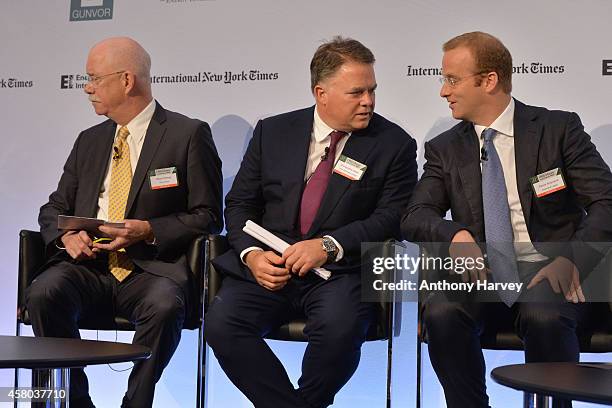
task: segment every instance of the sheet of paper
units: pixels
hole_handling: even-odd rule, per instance
[[[58,229],[67,230],[83,230],[94,233],[99,233],[98,228],[100,225],[104,225],[113,227],[118,228],[124,228],[126,224],[115,222],[108,222],[104,220],[93,218],[72,216],[60,215],[58,217]]]
[[[281,253],[290,246],[289,244],[275,235],[251,220],[248,220],[243,228],[243,231],[279,253]],[[326,280],[331,277],[331,272],[324,268],[313,268],[314,273]]]

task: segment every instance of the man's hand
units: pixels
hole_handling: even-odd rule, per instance
[[[450,256],[454,259],[460,258],[473,259],[476,266],[476,261],[479,257],[484,263],[484,258],[481,250],[475,241],[471,233],[466,230],[460,230],[453,236],[449,250]],[[485,281],[487,278],[487,274],[488,270],[485,268],[476,268],[466,270],[461,276],[463,282],[468,282]]]
[[[282,266],[283,262],[282,258],[272,251],[267,251],[253,250],[248,252],[245,258],[245,261],[255,279],[260,285],[269,290],[274,291],[279,290],[284,287],[291,276],[288,270]]]
[[[282,260],[289,271],[294,273],[298,273],[300,277],[305,275],[311,269],[322,266],[327,260],[327,252],[323,249],[322,238],[308,240],[297,242],[286,249],[283,254]]]
[[[94,248],[109,251],[116,251],[120,249],[128,247],[137,242],[145,240],[152,241],[153,239],[153,232],[149,222],[140,220],[127,219],[123,221],[125,224],[124,228],[117,228],[103,225],[99,227],[100,231],[110,237],[112,241],[108,243],[97,243],[93,244]]]
[[[548,280],[554,292],[558,294],[562,292],[566,300],[574,303],[585,302],[585,298],[581,288],[578,270],[573,262],[566,258],[558,256],[555,260],[544,267],[535,275],[526,288],[530,289],[544,280]]]
[[[79,261],[86,260],[95,259],[97,250],[96,248],[92,248],[93,242],[86,231],[68,231],[60,238],[63,244],[67,253],[74,259]]]

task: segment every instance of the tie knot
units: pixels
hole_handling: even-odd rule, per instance
[[[127,127],[125,126],[123,126],[119,129],[118,136],[123,141],[125,142],[130,133]]]
[[[331,138],[330,147],[337,145],[337,143],[348,133],[341,131],[334,131],[330,133]]]
[[[496,136],[497,132],[495,129],[490,128],[486,128],[483,132],[483,137],[485,142],[490,142]]]

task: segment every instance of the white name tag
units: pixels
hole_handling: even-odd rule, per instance
[[[174,187],[178,186],[177,170],[176,167],[169,167],[167,168],[157,169],[149,171],[150,184],[152,190]]]
[[[555,192],[567,188],[560,168],[555,168],[557,169],[550,170],[529,179],[532,185],[534,192],[538,198],[540,198]]]
[[[343,176],[351,180],[360,180],[367,169],[367,165],[363,164],[344,155],[341,155],[334,168],[334,172]]]

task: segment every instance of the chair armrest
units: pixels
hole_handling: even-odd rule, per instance
[[[380,292],[380,298],[378,302],[376,321],[376,330],[374,333],[371,329],[368,335],[368,340],[380,340],[389,339],[389,337],[399,333],[401,329],[401,300],[389,299],[385,292]],[[386,258],[395,258],[396,250],[396,245],[402,246],[402,243],[393,239],[389,239],[384,241],[381,255]],[[386,281],[395,281],[395,277],[388,277]]]
[[[188,249],[186,253],[187,262],[192,273],[195,279],[198,283],[202,281],[202,277],[204,252],[205,245],[207,237],[203,235],[196,238],[191,244]]]
[[[206,309],[211,304],[221,285],[223,275],[217,271],[211,262],[211,260],[229,250],[230,248],[229,242],[225,236],[216,234],[212,234],[208,236],[205,252],[205,285],[206,295],[204,300]]]

